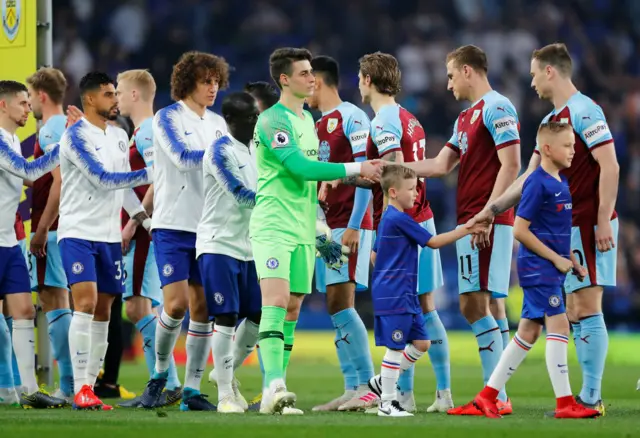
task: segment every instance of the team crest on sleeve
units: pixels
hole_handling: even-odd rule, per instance
[[[126,143],[123,141],[119,141],[118,145],[121,151],[124,152],[126,151]]]
[[[325,140],[323,140],[320,144],[319,146],[318,153],[319,160],[324,162],[328,162],[330,157],[330,147],[329,143]]]
[[[282,131],[277,131],[279,132],[276,132],[273,139],[272,146],[274,148],[278,148],[287,146],[289,143],[289,136],[286,132]]]
[[[549,298],[549,302],[550,306],[555,307],[553,308],[559,307],[561,302],[559,297],[556,295],[554,295]]]
[[[338,119],[336,118],[329,118],[327,124],[327,133],[332,133],[337,127],[338,123]]]
[[[470,124],[473,124],[479,117],[481,113],[481,110],[478,109],[474,110],[474,111],[470,120]]]
[[[219,292],[215,292],[214,295],[214,300],[217,305],[222,305],[224,302],[224,296]]]
[[[562,123],[568,124],[569,123],[569,119],[567,118],[560,118],[559,122]]]
[[[72,264],[72,273],[76,275],[77,275],[81,274],[84,270],[84,268],[83,264],[79,262],[76,262]]]
[[[174,271],[174,267],[170,264],[165,264],[163,267],[162,272],[163,276],[168,277],[172,275]]]
[[[402,331],[400,330],[394,330],[392,333],[392,338],[394,342],[398,343],[403,341],[404,335]]]

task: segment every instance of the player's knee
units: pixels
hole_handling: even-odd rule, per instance
[[[33,320],[36,316],[35,309],[32,303],[28,301],[23,301],[16,303],[12,303],[10,307],[10,313],[14,320]]]
[[[304,297],[304,295],[291,293],[288,301],[286,306],[287,310],[286,320],[291,321],[296,321],[298,320],[301,307]]]
[[[340,312],[349,308],[353,307],[353,305],[348,298],[339,294],[335,293],[331,293],[327,292],[327,310],[330,315],[334,315]]]
[[[478,306],[476,302],[470,301],[464,301],[460,300],[460,307],[461,313],[465,318],[470,325],[490,314],[488,306]]]
[[[505,300],[501,298],[499,299],[491,298],[490,303],[490,307],[491,313],[495,319],[506,319],[506,311]]]
[[[69,294],[68,290],[61,288],[55,288],[44,286],[39,290],[39,298],[42,305],[43,311],[47,312],[59,309],[69,309]]]
[[[537,341],[541,334],[543,325],[542,326],[542,320],[536,322],[530,321],[526,324],[520,324],[517,331],[518,337],[529,344],[533,344]]]
[[[97,297],[93,294],[83,294],[78,297],[78,293],[74,298],[74,310],[80,312],[90,314],[94,314],[97,306]]]
[[[413,341],[413,344],[416,349],[423,353],[427,352],[431,345],[431,341],[429,340],[416,340],[418,341]]]
[[[142,310],[139,306],[137,306],[135,302],[131,300],[125,301],[125,312],[128,318],[133,324],[137,324],[145,315]]]
[[[184,317],[189,306],[189,301],[187,295],[177,294],[165,294],[164,299],[164,311],[170,316],[176,319],[180,319]]]
[[[238,314],[234,313],[227,313],[229,314],[224,314],[216,315],[215,318],[215,324],[218,325],[226,327],[235,327],[237,323],[238,319]]]
[[[111,316],[111,308],[115,297],[104,294],[98,297],[97,303],[95,307],[95,311],[93,312],[95,321],[109,321]]]

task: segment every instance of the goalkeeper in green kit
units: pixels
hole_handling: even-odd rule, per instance
[[[306,49],[280,48],[270,56],[270,74],[281,91],[280,101],[260,115],[254,133],[256,147],[258,178],[255,207],[251,217],[250,232],[253,254],[262,292],[262,314],[259,330],[259,344],[264,370],[264,385],[260,413],[303,414],[294,405],[297,397],[286,389],[284,376],[293,344],[294,332],[303,298],[311,292],[316,253],[317,181],[329,181],[356,175],[378,182],[383,165],[378,161],[338,164],[318,161],[318,140],[312,115],[303,109],[305,99],[313,94],[315,82],[311,66],[312,54]]]

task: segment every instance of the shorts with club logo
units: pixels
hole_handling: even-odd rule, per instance
[[[403,350],[407,344],[417,340],[429,340],[428,334],[426,330],[423,316],[421,312],[415,314],[406,313],[402,314],[380,315],[375,315],[374,320],[374,333],[376,346],[383,346],[395,350]]]
[[[316,253],[315,244],[302,244],[298,245],[276,240],[265,241],[261,239],[257,241],[254,237],[251,242],[254,259],[259,280],[267,278],[281,278],[289,281],[291,293],[310,294],[312,290],[312,282],[315,264]]]
[[[64,270],[70,286],[82,282],[96,282],[98,292],[116,295],[123,295],[125,278],[121,247],[120,243],[97,242],[74,238],[63,238],[59,242]]]
[[[236,314],[242,317],[258,314],[261,310],[262,303],[256,268],[254,261],[242,261],[226,255],[205,253],[199,256],[198,261],[202,277],[209,316],[215,316],[225,314]]]
[[[561,286],[544,286],[533,286],[523,287],[524,297],[522,312],[520,317],[532,320],[540,320],[547,316],[551,316],[566,313]]]

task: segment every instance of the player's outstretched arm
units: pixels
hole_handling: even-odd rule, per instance
[[[307,159],[298,147],[281,160],[284,167],[295,176],[300,179],[308,181],[331,181],[349,176],[354,176],[359,175],[373,181],[379,181],[382,170],[382,164],[377,160],[358,163],[332,163],[316,161]],[[280,151],[273,149],[278,157]]]
[[[147,168],[131,172],[109,172],[104,167],[95,151],[83,138],[78,123],[67,130],[60,141],[68,147],[68,151],[65,155],[82,173],[95,187],[109,190],[113,190],[137,187],[137,186],[150,184],[152,180],[152,169]],[[46,153],[45,157],[51,155]]]
[[[169,158],[173,165],[181,172],[185,172],[202,169],[204,150],[190,150],[187,142],[186,133],[183,129],[179,121],[179,109],[176,107],[168,107],[159,111],[154,118],[153,123],[153,131],[154,145],[162,149]]]
[[[485,225],[476,225],[469,229],[465,227],[460,227],[448,232],[443,233],[435,235],[427,242],[427,246],[433,249],[437,249],[450,244],[454,243],[458,240],[467,235],[474,233],[479,233],[487,229]]]
[[[445,176],[451,172],[459,162],[459,156],[457,152],[447,145],[441,149],[440,153],[434,158],[408,163],[404,163],[403,165],[412,169],[416,172],[418,177],[431,178],[435,178]]]
[[[568,273],[572,271],[574,266],[572,260],[562,257],[543,243],[531,232],[530,227],[531,221],[517,215],[514,226],[514,238],[531,251],[539,256],[552,262],[561,273]]]
[[[239,165],[231,152],[234,146],[232,140],[227,136],[223,136],[212,144],[209,150],[206,151],[203,166],[205,173],[211,173],[216,179],[227,193],[231,195],[239,207],[251,208],[255,207],[256,199],[256,193],[245,186],[241,179]]]
[[[34,181],[58,166],[59,162],[59,145],[53,146],[50,152],[37,159],[30,162],[12,149],[9,144],[0,138],[0,168],[24,180]]]

